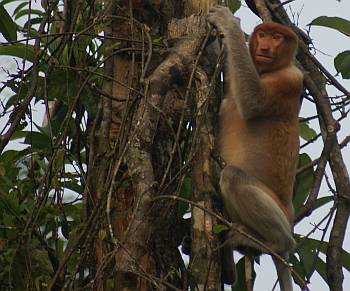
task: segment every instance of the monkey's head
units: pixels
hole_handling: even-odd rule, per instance
[[[296,54],[298,43],[298,39],[295,33],[287,26],[273,22],[267,22],[256,26],[251,36],[249,44],[250,53],[257,69],[260,74],[277,70],[288,66],[292,64]]]

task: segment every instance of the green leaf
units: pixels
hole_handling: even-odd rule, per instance
[[[46,251],[41,250],[37,249],[33,249],[33,251],[32,256],[35,262],[37,262],[38,263],[34,266],[36,267],[40,267],[40,271],[43,272],[47,273],[45,274],[50,274],[53,270],[52,271],[52,266],[49,259]],[[51,250],[53,250],[52,247]]]
[[[25,25],[24,23],[23,28],[28,29],[29,29],[29,27],[33,28],[31,27],[36,24],[40,24],[42,20],[42,17],[35,17],[37,18],[32,18],[25,22]]]
[[[322,26],[334,29],[348,36],[350,36],[350,21],[339,17],[320,16],[312,21],[309,25]]]
[[[190,199],[192,191],[191,180],[188,176],[186,176],[183,181],[183,182],[180,193],[180,197],[188,200]],[[189,211],[189,203],[181,201],[179,201],[178,203],[177,214],[178,212],[178,217],[183,217],[183,215]]]
[[[237,0],[228,0],[227,3],[228,6],[230,10],[234,13],[241,7],[241,1]]]
[[[3,0],[0,2],[0,5],[6,6],[4,5],[8,4],[12,2],[21,1],[23,0]]]
[[[14,194],[10,193],[10,194],[0,195],[0,209],[2,209],[2,211],[5,211],[12,215],[17,216],[19,215],[20,208],[19,205],[18,197]]]
[[[317,200],[315,204],[314,210],[315,210],[320,207],[330,202],[334,201],[334,197],[332,196],[325,196],[327,197],[322,197],[318,199]]]
[[[16,7],[13,13],[13,15],[15,15],[19,12],[25,7],[29,5],[30,4],[26,1],[24,2],[23,2]]]
[[[13,150],[9,150],[4,152],[0,155],[0,172],[4,175],[0,175],[0,196],[2,194],[1,193],[5,193],[15,186],[16,185],[18,185],[18,179],[19,165],[18,161],[23,159],[28,153],[28,151],[26,150],[19,151]]]
[[[317,273],[318,272],[325,282],[327,282],[328,278],[327,280],[326,269],[326,263],[319,257],[317,257],[316,261],[316,265],[315,265]]]
[[[22,152],[15,150],[10,150],[3,152],[0,156],[0,162],[10,165],[11,164],[15,164],[19,158],[23,157],[23,156],[28,153],[25,151],[20,151]]]
[[[294,255],[296,254],[292,254],[289,259],[289,260],[293,267],[293,269],[297,274],[303,278],[305,278],[307,274],[304,267],[303,263],[298,259],[301,257]]]
[[[29,144],[30,145],[35,149],[40,149],[47,150],[51,148],[51,142],[48,136],[45,135],[41,133],[32,131],[32,132],[29,131],[24,141],[25,144]]]
[[[64,205],[64,212],[67,217],[74,220],[76,222],[80,222],[81,217],[81,213],[83,206],[83,204],[82,203],[78,203],[73,205],[70,204]]]
[[[293,201],[294,207],[296,211],[301,207],[306,199],[306,198],[310,191],[313,184],[314,178],[314,171],[312,167],[309,168],[309,169],[302,172],[297,175],[295,180],[294,187],[294,197]],[[299,162],[298,167],[301,167],[310,163],[311,162],[311,158],[305,153],[299,155]]]
[[[304,140],[309,141],[316,137],[317,135],[316,131],[309,126],[309,122],[305,121],[303,121],[299,123],[299,131],[300,135]]]
[[[300,263],[295,256],[292,256],[291,262],[294,264],[294,269],[301,275],[307,274],[311,267],[311,261],[317,254],[317,251],[327,256],[328,242],[318,240],[310,238],[302,238],[302,243],[298,247],[297,251],[299,255]],[[327,278],[325,274],[325,266],[323,261],[317,255],[316,259],[316,269],[322,278],[327,282]],[[350,254],[343,249],[342,251],[341,262],[342,266],[350,272]]]
[[[342,250],[341,259],[342,266],[347,269],[348,272],[350,272],[350,254],[344,250]]]
[[[11,140],[14,140],[24,138],[27,136],[27,132],[25,131],[17,130],[19,131],[15,131],[13,135],[11,136]]]
[[[317,240],[306,238],[301,238],[297,235],[295,235],[296,240],[297,238],[298,246],[296,252],[298,255],[293,254],[290,259],[291,264],[292,263],[294,271],[296,271],[301,277],[305,279],[315,267],[314,264],[317,254],[317,249],[322,248],[322,244],[327,244]]]
[[[232,291],[245,291],[247,290],[246,281],[246,272],[245,257],[242,257],[238,262],[236,265],[236,267],[237,275],[236,273],[237,280],[236,284],[232,287]],[[252,274],[253,284],[254,282],[256,277],[256,273],[254,269],[254,265],[253,264]]]
[[[56,152],[55,158],[54,158],[52,166],[53,172],[56,172],[60,170],[64,167],[65,157],[65,149],[59,148]]]
[[[341,73],[343,79],[350,79],[350,51],[348,50],[337,55],[334,60],[334,65],[338,73]]]
[[[33,62],[34,58],[34,46],[30,45],[18,44],[11,44],[13,45],[1,46],[0,47],[0,55],[6,55],[10,56],[17,57],[24,59],[28,61]]]
[[[40,83],[40,90],[44,92],[45,86],[47,86],[48,91],[47,93],[50,101],[56,99],[64,102],[69,105],[73,102],[75,97],[78,93],[80,89],[81,83],[79,80],[79,77],[76,72],[65,69],[56,69],[52,71],[47,79],[47,83]],[[88,89],[82,89],[81,95],[87,98],[90,94]]]
[[[11,19],[11,17],[6,10],[3,5],[0,5],[0,31],[3,35],[6,40],[9,41],[16,41],[17,39],[17,26],[15,22]]]
[[[5,212],[3,214],[3,218],[2,220],[4,225],[9,226],[14,226],[15,218],[16,216],[8,214],[9,213]]]
[[[218,234],[224,231],[229,230],[229,227],[225,225],[221,224],[217,224],[213,226],[213,232],[216,234]]]
[[[64,183],[64,187],[74,192],[79,194],[83,194],[84,188],[83,186],[79,185],[77,181],[76,180],[73,180],[69,181],[65,181]]]
[[[42,16],[43,14],[43,12],[39,10],[33,9],[26,9],[19,11],[16,15],[15,20],[19,19],[21,17],[25,16],[26,18],[29,14],[33,15]]]
[[[314,259],[316,255],[316,251],[315,247],[310,240],[305,240],[298,248],[297,253],[299,254],[300,260],[302,263],[306,274],[308,274],[313,270],[314,266]]]

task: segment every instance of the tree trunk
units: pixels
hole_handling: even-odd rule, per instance
[[[193,196],[193,201],[206,209],[213,210],[217,209],[214,199],[216,194],[214,185],[218,182],[218,171],[215,163],[212,159],[212,152],[215,148],[215,123],[216,125],[214,112],[218,112],[218,105],[215,101],[215,95],[208,92],[209,82],[204,72],[199,77],[196,85],[198,111],[196,123],[198,127],[198,135],[196,147],[196,153],[192,170]],[[219,223],[215,217],[199,208],[193,206],[192,211],[192,253],[190,267],[190,271],[193,279],[192,286],[193,290],[219,290],[221,285],[220,276],[220,251],[216,249],[219,247],[220,243],[219,237],[213,233],[213,229],[214,225]],[[207,108],[211,108],[210,112]],[[203,107],[203,101],[205,102]]]
[[[188,275],[178,247],[187,230],[177,200],[159,199],[161,195],[180,196],[184,178],[192,173],[193,201],[209,209],[214,209],[213,199],[215,191],[212,177],[217,170],[210,154],[215,146],[215,114],[218,108],[208,73],[213,73],[215,64],[211,59],[205,68],[194,64],[206,33],[206,23],[204,18],[191,16],[178,20],[173,18],[194,13],[207,12],[210,5],[218,1],[188,1],[184,11],[179,1],[123,1],[120,7],[112,1],[105,4],[105,58],[103,90],[89,140],[89,163],[86,193],[86,209],[87,217],[95,213],[99,218],[94,232],[95,266],[92,270],[94,288],[98,290],[142,290],[188,288]],[[191,285],[202,290],[218,290],[220,286],[219,253],[215,250],[221,242],[211,230],[218,221],[202,210],[192,207],[192,253],[190,267]],[[156,44],[151,40],[166,36],[171,47],[166,55],[161,52],[165,49],[162,43]]]

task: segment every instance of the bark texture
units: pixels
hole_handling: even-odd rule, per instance
[[[112,285],[119,290],[142,290],[188,288],[187,273],[177,248],[184,234],[183,220],[178,215],[178,202],[170,200],[153,200],[160,195],[179,195],[184,178],[192,166],[193,159],[199,159],[193,165],[197,176],[209,176],[207,168],[214,139],[212,120],[205,117],[209,102],[208,78],[205,71],[199,69],[197,57],[207,30],[205,18],[193,16],[178,20],[173,17],[179,14],[179,4],[173,1],[153,2],[150,12],[146,4],[133,2],[137,7],[115,5],[113,1],[106,8],[106,54],[103,91],[90,137],[90,156],[88,182],[86,192],[87,216],[97,210],[100,216],[95,233],[95,258],[96,264],[94,286],[97,290],[109,290]],[[193,253],[198,251],[196,246],[206,244],[207,251],[191,266],[206,264],[206,278],[198,277],[198,282],[205,280],[211,291],[218,288],[218,253],[213,251],[218,239],[211,233],[215,221],[208,215],[196,220],[195,225],[204,224],[194,231],[196,244]],[[212,201],[213,188],[207,178],[194,180],[195,201],[205,201],[204,206],[213,208]],[[152,38],[167,30],[169,48],[164,52],[164,45],[154,46]],[[114,274],[113,284],[105,279],[107,269]],[[198,115],[194,120],[190,120],[191,111]],[[115,36],[121,41],[117,44],[112,40]],[[199,143],[204,150],[195,148]],[[190,123],[194,130],[187,130]],[[172,19],[169,24],[162,21]],[[188,142],[188,149],[183,145]],[[200,174],[205,169],[205,175]],[[149,26],[142,25],[141,21]]]

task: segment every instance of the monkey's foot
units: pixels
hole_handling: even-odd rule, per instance
[[[266,253],[268,252],[264,245],[265,244],[263,240],[259,235],[242,224],[238,223],[233,223],[231,229],[227,232],[226,238],[230,245],[241,253],[245,255],[249,255],[254,256],[260,255],[262,253]]]

